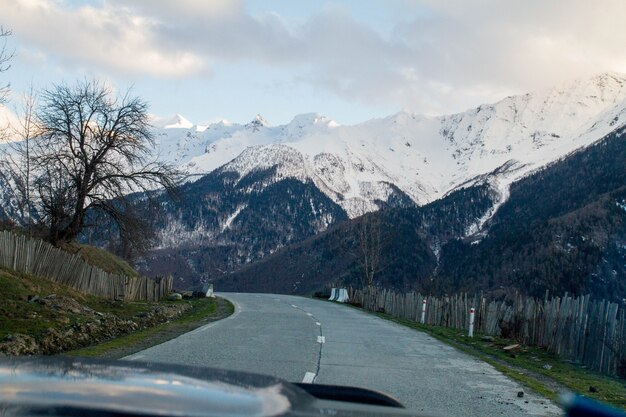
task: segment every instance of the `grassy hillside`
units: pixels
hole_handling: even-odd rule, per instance
[[[44,279],[0,269],[0,353],[11,355],[56,354],[62,353],[80,356],[102,356],[110,358],[118,358],[166,341],[213,321],[218,320],[232,314],[234,307],[224,299],[199,298],[181,301],[131,302],[112,301],[78,293],[69,288]]]
[[[147,312],[150,308],[150,304],[143,302],[123,303],[106,300],[96,297],[82,294],[70,288],[43,278],[18,273],[4,269],[0,269],[0,297],[2,301],[0,305],[0,340],[10,334],[18,333],[36,337],[49,329],[60,329],[92,319],[94,314],[87,309],[91,309],[103,313],[111,313],[121,317],[129,318],[141,312]],[[45,301],[39,301],[29,302],[29,298],[35,297]]]
[[[121,318],[128,318],[150,309],[150,304],[143,302],[120,303],[81,293],[69,287],[44,278],[30,275],[4,268],[0,268],[0,332],[0,340],[10,334],[18,333],[35,337],[50,329],[60,329],[93,319],[94,312],[115,314]],[[68,242],[61,247],[65,251],[79,255],[87,262],[108,272],[135,276],[139,275],[128,263],[105,250],[91,246]]]
[[[88,263],[110,273],[121,274],[133,277],[139,277],[139,273],[124,260],[109,252],[103,249],[93,246],[72,242],[63,244],[61,248],[67,252],[79,255]]]
[[[195,308],[190,302],[129,302],[115,301],[81,293],[65,285],[40,277],[18,272],[7,268],[0,268],[0,352],[12,355],[31,354],[51,354],[86,346],[157,325],[178,317]],[[79,255],[88,262],[110,272],[135,276],[139,275],[127,263],[104,250],[85,245],[73,244],[65,244],[62,249]]]

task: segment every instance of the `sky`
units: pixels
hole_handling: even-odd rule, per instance
[[[260,113],[273,125],[288,123],[296,114],[317,112],[346,125],[402,111],[431,115],[455,113],[511,95],[546,88],[551,85],[608,71],[626,73],[626,2],[622,0],[449,0],[357,0],[335,1],[301,0],[248,1],[240,0],[0,0],[0,26],[13,32],[6,42],[15,53],[10,70],[0,74],[0,84],[11,82],[13,104],[32,84],[36,90],[89,78],[101,78],[121,92],[130,89],[149,103],[152,114],[166,116],[179,113],[198,125],[225,119],[243,124]]]

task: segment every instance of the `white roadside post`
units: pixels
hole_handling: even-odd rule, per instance
[[[425,324],[425,320],[426,310],[427,300],[425,299],[423,300],[422,309],[420,323],[423,324]]]
[[[475,308],[470,308],[469,327],[468,337],[472,338],[473,336],[474,325],[475,313]]]

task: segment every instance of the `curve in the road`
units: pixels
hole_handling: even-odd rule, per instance
[[[546,416],[561,415],[560,409],[548,400],[528,391],[521,399],[516,394],[525,389],[484,362],[460,352],[425,334],[363,312],[334,303],[286,295],[225,293],[219,295],[230,300],[235,306],[235,313],[228,318],[202,327],[165,343],[131,355],[128,359],[217,367],[273,375],[292,382],[312,382],[326,384],[359,386],[382,391],[396,397],[408,407],[424,413],[454,416],[516,416],[537,415]]]

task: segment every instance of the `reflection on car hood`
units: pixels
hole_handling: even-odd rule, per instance
[[[14,406],[13,410],[20,408],[59,407],[75,409],[94,409],[103,411],[157,415],[205,416],[210,409],[210,415],[221,416],[274,416],[286,413],[294,401],[306,403],[312,401],[279,380],[273,378],[208,369],[180,369],[175,373],[166,365],[137,364],[130,362],[97,362],[81,359],[40,359],[12,360],[0,362],[0,401],[6,406]]]
[[[105,415],[192,416],[269,416],[298,415],[302,416],[328,414],[338,416],[361,415],[406,415],[404,410],[387,409],[381,414],[382,407],[369,407],[318,400],[296,386],[273,377],[209,368],[187,367],[161,364],[70,358],[31,357],[27,358],[0,359],[0,414],[5,415]]]

